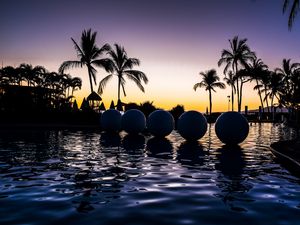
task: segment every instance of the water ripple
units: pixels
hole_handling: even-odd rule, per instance
[[[297,224],[300,218],[300,180],[279,164],[269,150],[269,144],[274,141],[295,137],[296,133],[293,129],[271,124],[251,124],[248,139],[238,147],[229,147],[222,144],[215,135],[213,126],[209,126],[207,134],[198,142],[185,142],[176,131],[162,139],[139,135],[133,136],[122,133],[114,135],[96,132],[59,130],[29,130],[1,132],[0,139],[0,204],[0,216],[0,224],[52,224],[57,223],[70,224],[169,224],[237,224],[247,220],[247,224]]]

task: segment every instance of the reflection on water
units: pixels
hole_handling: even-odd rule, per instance
[[[160,138],[154,137],[150,139],[149,139],[147,143],[147,149],[146,147],[147,153],[147,155],[151,157],[155,157],[164,159],[173,158],[173,153],[172,155],[173,149],[173,147],[170,141],[166,138]]]
[[[188,166],[186,167],[192,166],[190,167],[198,166],[196,167],[203,166],[204,162],[204,156],[208,153],[203,150],[203,148],[199,142],[194,142],[184,141],[179,147],[177,151],[177,158],[179,162],[183,165]]]
[[[221,173],[217,182],[217,186],[222,190],[217,196],[221,198],[224,203],[229,206],[231,210],[242,212],[248,211],[245,208],[238,206],[238,201],[252,202],[254,200],[239,196],[247,196],[247,192],[253,187],[244,179],[243,180],[243,175],[244,169],[246,165],[244,153],[242,148],[238,145],[234,146],[229,146],[223,145],[222,148],[217,150],[217,158],[218,160],[215,165],[216,170],[220,171]]]
[[[213,126],[209,127],[206,135],[198,142],[186,142],[175,132],[163,139],[139,135],[133,136],[124,133],[114,134],[80,131],[30,130],[0,131],[0,204],[0,216],[0,224],[134,224],[237,224],[244,220],[249,224],[262,224],[264,220],[271,224],[297,224],[300,218],[300,181],[275,161],[268,147],[271,142],[281,139],[289,139],[296,135],[294,130],[277,125],[267,124],[252,124],[247,140],[239,146],[227,146],[222,144],[215,135]]]
[[[230,146],[225,145],[221,147],[223,148],[217,149],[217,158],[218,160],[216,164],[215,163],[215,168],[220,171],[225,175],[231,178],[231,177],[240,176],[243,172],[243,170],[245,166],[245,161],[242,149],[239,145],[231,146]]]

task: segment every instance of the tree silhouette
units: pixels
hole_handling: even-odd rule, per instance
[[[197,88],[205,88],[205,90],[209,92],[209,110],[211,116],[212,106],[212,96],[211,91],[217,92],[215,90],[215,88],[218,88],[225,89],[225,84],[221,82],[219,82],[220,79],[216,72],[216,70],[212,69],[205,72],[200,72],[201,78],[202,78],[201,82],[197,83],[193,86],[193,89],[196,91]]]
[[[120,98],[120,89],[122,88],[124,96],[126,96],[125,88],[125,84],[126,82],[125,78],[127,78],[135,83],[142,92],[146,91],[145,90],[142,84],[142,80],[145,84],[147,84],[148,80],[147,76],[142,72],[138,70],[133,70],[133,66],[137,66],[141,63],[140,62],[137,58],[129,58],[124,48],[117,44],[114,45],[115,49],[110,48],[107,53],[110,56],[107,60],[110,68],[112,68],[112,69],[111,73],[101,80],[99,84],[98,93],[102,94],[105,87],[107,83],[113,76],[117,76],[118,80],[118,102],[121,101]]]
[[[71,83],[72,93],[72,97],[74,92],[77,88],[80,89],[81,89],[82,85],[82,80],[80,78],[76,77],[74,77],[73,79],[72,77]]]
[[[281,84],[282,85],[280,99],[280,103],[285,106],[291,108],[295,108],[299,107],[300,97],[300,64],[298,63],[291,63],[291,59],[283,59],[282,64],[282,68],[277,68],[275,69],[275,73],[282,77]]]
[[[266,87],[267,84],[269,79],[269,75],[268,66],[261,60],[263,59],[258,58],[255,56],[251,61],[249,64],[248,71],[250,79],[252,82],[254,80],[256,83],[254,89],[258,91],[258,94],[260,99],[261,105],[263,111],[264,113],[264,106],[261,88]]]
[[[41,79],[41,74],[43,74],[47,71],[46,70],[45,68],[41,66],[36,66],[34,67],[30,64],[26,64],[24,63],[19,66],[19,69],[22,77],[27,81],[27,85],[30,86],[34,86],[39,84]]]
[[[238,70],[242,68],[248,68],[248,62],[254,58],[255,54],[256,53],[252,52],[247,44],[247,39],[242,39],[240,40],[238,36],[236,36],[231,40],[229,40],[230,45],[230,49],[226,49],[222,50],[221,57],[219,61],[218,62],[218,66],[225,64],[224,72],[225,76],[227,72],[231,68],[235,76],[237,76]],[[243,80],[243,76],[238,76],[240,77],[236,77],[236,88],[237,94],[238,108],[238,112],[242,111],[241,110],[242,100],[242,92],[243,84],[246,82]]]
[[[270,81],[267,88],[266,93],[266,98],[270,98],[271,100],[271,107],[275,106],[274,105],[274,98],[276,97],[277,100],[280,101],[280,97],[282,88],[282,76],[281,74],[277,74],[274,72],[270,72]]]
[[[83,67],[84,64],[87,68],[89,77],[91,93],[93,92],[93,80],[96,86],[96,72],[95,66],[102,67],[107,71],[111,71],[109,64],[107,59],[98,59],[105,51],[109,50],[109,45],[107,44],[103,45],[100,49],[96,44],[96,38],[97,32],[92,32],[90,28],[88,31],[84,30],[82,33],[80,45],[72,38],[71,39],[74,45],[74,47],[77,53],[78,60],[68,61],[64,61],[61,65],[59,69],[59,73],[64,73],[64,71],[70,68],[77,67]]]
[[[70,105],[70,101],[73,97],[73,91],[81,87],[81,79],[76,77],[74,78],[67,74],[61,74],[54,72],[48,72],[43,66],[32,66],[32,65],[24,63],[17,67],[8,66],[0,69],[0,85],[1,89],[0,105],[2,105],[4,111],[14,110],[24,105],[28,111],[33,110],[33,111],[54,110],[69,110]],[[69,95],[69,92],[72,87],[72,96]]]

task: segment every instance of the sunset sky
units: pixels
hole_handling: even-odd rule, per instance
[[[183,104],[187,110],[194,109],[204,112],[208,104],[208,93],[199,89],[195,92],[192,88],[195,83],[200,81],[199,72],[215,68],[223,79],[223,67],[218,68],[217,63],[221,55],[222,49],[229,48],[228,39],[232,39],[236,35],[248,39],[248,44],[271,69],[281,66],[282,58],[291,58],[293,62],[300,62],[300,19],[296,21],[292,30],[288,31],[287,20],[287,14],[282,14],[282,8],[283,0],[147,0],[112,0],[108,1],[96,0],[75,0],[69,1],[59,0],[44,1],[22,0],[3,0],[0,7],[0,62],[5,66],[9,65],[16,66],[23,62],[35,65],[42,65],[51,71],[57,71],[61,63],[66,60],[76,59],[76,53],[70,38],[80,41],[81,31],[90,28],[98,32],[97,41],[98,45],[119,43],[125,47],[129,57],[135,57],[141,59],[141,66],[136,68],[146,73],[150,82],[145,86],[146,92],[142,93],[135,85],[128,81],[126,85],[127,97],[121,99],[125,102],[135,102],[139,103],[148,100],[153,101],[156,106],[169,109],[178,104]],[[213,96],[213,111],[227,111],[227,96],[232,91],[228,88],[224,90],[218,90]],[[81,91],[76,92],[76,96],[79,101],[90,92],[86,67],[82,69],[74,69],[67,71],[73,76],[80,76],[83,81],[83,86]],[[243,106],[248,105],[250,109],[258,108],[259,98],[250,83],[245,89],[243,101]],[[107,86],[102,97],[107,107],[112,99],[117,100],[117,79],[113,79]],[[97,79],[98,83],[107,73],[102,69],[98,69]]]

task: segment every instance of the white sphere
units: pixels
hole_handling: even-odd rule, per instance
[[[179,117],[178,122],[177,129],[180,135],[187,140],[194,141],[198,140],[204,136],[207,130],[207,121],[205,117],[199,112],[195,111],[189,111],[184,113]]]
[[[118,111],[114,109],[109,109],[104,112],[101,117],[101,126],[104,131],[111,132],[116,132],[120,131],[121,127],[121,113]]]
[[[215,131],[217,136],[223,143],[231,145],[235,145],[240,143],[244,141],[247,137],[249,132],[249,125],[247,120],[244,116],[237,112],[225,112],[219,116],[215,124]]]
[[[150,114],[148,118],[147,125],[149,132],[153,135],[157,137],[164,137],[168,135],[173,131],[174,127],[174,119],[172,115],[168,112],[163,110],[156,110]]]
[[[137,134],[141,132],[145,129],[146,125],[146,119],[143,113],[139,110],[135,109],[131,109],[131,110],[126,111],[122,117],[121,123],[122,127],[127,133],[132,134]]]

